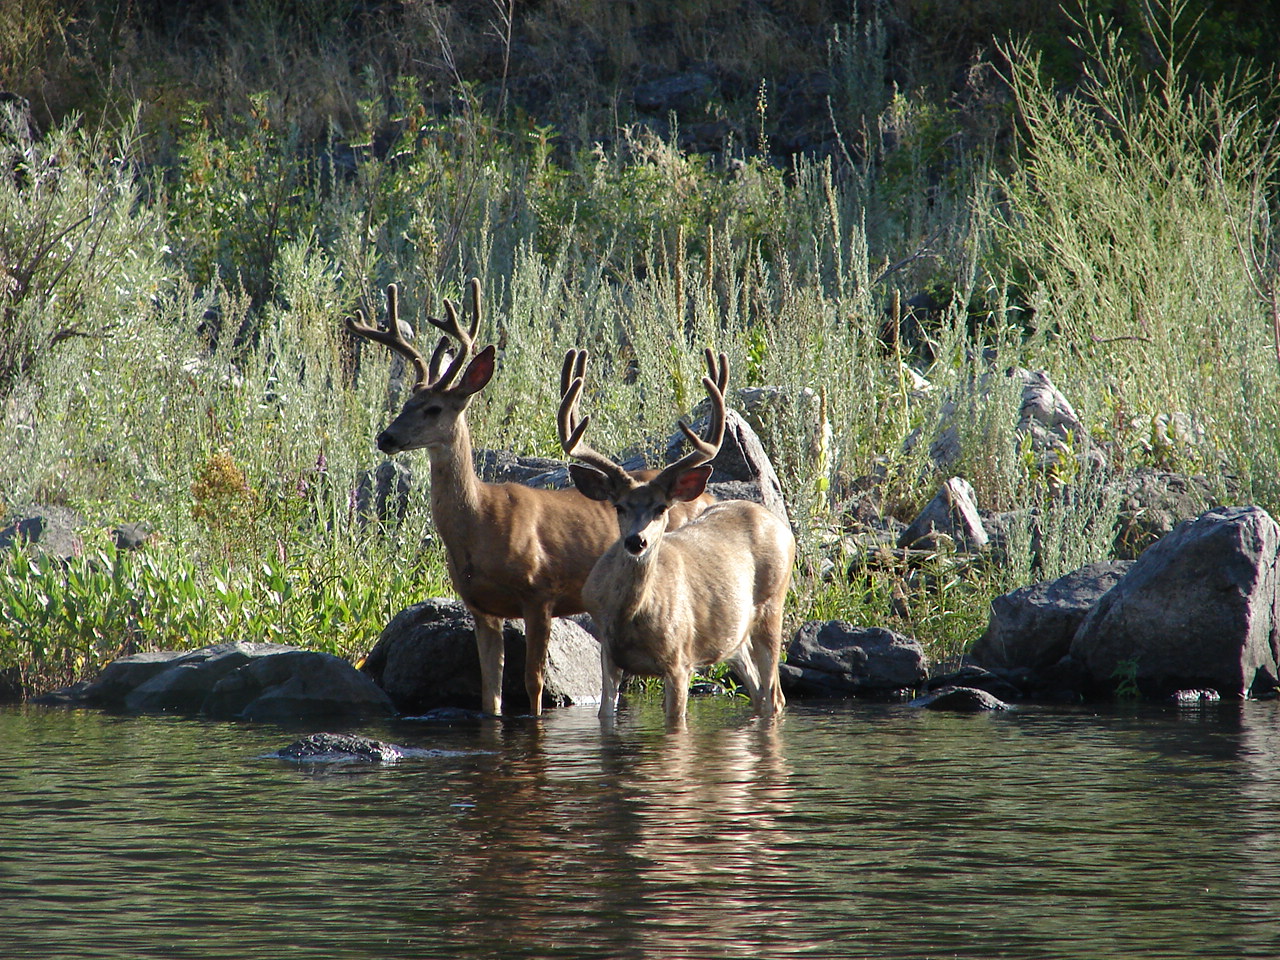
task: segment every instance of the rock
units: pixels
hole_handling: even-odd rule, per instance
[[[712,462],[713,472],[711,479],[714,484],[746,482],[754,485],[760,503],[785,522],[790,523],[780,482],[758,436],[748,423],[735,410],[726,410],[725,436],[719,452]],[[684,455],[688,441],[682,432],[678,431],[669,438],[665,457],[668,465]],[[692,429],[701,436],[706,431],[707,419],[703,417],[692,423]]]
[[[1134,471],[1109,485],[1118,496],[1115,550],[1117,556],[1127,559],[1136,558],[1149,546],[1173,530],[1177,524],[1196,517],[1208,509],[1218,505],[1207,477],[1189,477],[1145,468]]]
[[[997,711],[1009,709],[1009,705],[986,691],[974,688],[948,685],[910,701],[907,705],[916,708],[963,713]]]
[[[1178,690],[1171,695],[1171,699],[1177,704],[1189,705],[1220,702],[1222,696],[1215,690]]]
[[[37,553],[65,561],[81,554],[83,545],[80,533],[85,518],[77,511],[68,507],[54,506],[40,506],[24,512],[11,514],[9,518],[10,522],[0,528],[0,551],[8,550],[17,542],[24,542]]]
[[[473,454],[475,469],[483,481],[492,483],[515,482],[531,486],[566,487],[571,483],[562,461],[539,457],[520,456],[507,451],[476,449]],[[553,483],[550,479],[558,474],[559,478]]]
[[[1033,451],[1038,455],[1042,467],[1055,462],[1072,449],[1082,456],[1090,447],[1087,431],[1067,399],[1052,383],[1046,370],[1029,371],[1014,367],[1009,372],[1010,376],[1023,383],[1016,437],[1030,436]]]
[[[481,696],[479,659],[474,634],[474,621],[461,602],[449,599],[431,599],[403,610],[390,621],[361,668],[387,693],[400,712],[417,714],[443,707],[476,708]],[[545,676],[544,707],[599,702],[601,690],[600,647],[590,634],[571,621],[556,618],[552,625]],[[504,629],[505,655],[503,702],[527,710],[528,700],[524,687],[525,639],[518,621],[508,621]]]
[[[190,651],[167,651],[138,654],[109,663],[97,680],[85,686],[78,696],[80,704],[133,713],[164,712],[206,716],[211,718],[280,722],[319,717],[365,718],[390,716],[395,711],[385,694],[344,660],[328,654],[275,644],[251,643],[225,643]]]
[[[926,680],[927,661],[919,643],[884,628],[861,628],[842,621],[809,621],[800,628],[788,649],[786,662],[779,666],[785,692],[798,696],[840,697],[857,696],[899,696],[903,690],[915,690]]]
[[[1000,669],[1027,668],[1037,670],[1049,667],[1069,652],[1073,637],[1086,615],[1103,595],[1119,582],[1131,566],[1128,560],[1090,564],[1060,578],[1017,589],[991,600],[989,624],[970,652],[971,657],[984,667]]]
[[[1085,618],[1072,641],[1071,656],[1085,665],[1097,690],[1113,689],[1115,673],[1130,674],[1143,694],[1160,696],[1181,688],[1211,688],[1230,698],[1267,693],[1276,686],[1280,638],[1280,527],[1263,509],[1254,506],[1217,508],[1183,524],[1145,551],[1119,583],[1104,595]]]
[[[308,736],[285,747],[270,756],[279,759],[305,763],[396,763],[406,755],[403,748],[366,737],[346,734],[320,733]]]
[[[897,546],[909,549],[938,550],[950,547],[963,552],[976,553],[986,547],[988,538],[978,511],[972,486],[964,478],[952,477],[944,483],[938,493],[899,537]]]
[[[1015,669],[1011,670],[991,671],[975,663],[966,661],[953,669],[931,676],[924,686],[925,692],[933,692],[948,687],[963,687],[981,690],[1000,700],[1010,701],[1022,699],[1030,676],[1028,672]]]
[[[716,83],[708,74],[698,71],[690,71],[639,84],[633,89],[633,99],[636,107],[640,112],[664,115],[669,112],[686,113],[704,106],[717,92]]]
[[[122,524],[112,531],[114,543],[118,550],[135,550],[140,549],[150,541],[153,535],[153,528],[148,522]]]
[[[379,464],[376,469],[362,473],[358,482],[356,492],[356,513],[363,523],[375,522],[383,525],[394,526],[402,522],[408,508],[409,497],[413,484],[413,472],[407,465],[397,460],[388,459]]]

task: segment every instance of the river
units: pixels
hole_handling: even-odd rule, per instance
[[[394,765],[298,765],[267,756],[316,727],[300,729],[15,706],[0,708],[0,958],[170,960],[566,958],[1091,958],[1280,958],[1280,703],[1013,710],[999,715],[953,715],[864,703],[794,704],[779,724],[756,722],[739,700],[692,700],[687,732],[667,733],[658,701],[631,700],[612,731],[602,730],[591,708],[566,708],[533,718],[444,723],[398,721],[357,731],[417,750]]]

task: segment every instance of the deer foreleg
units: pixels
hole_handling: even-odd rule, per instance
[[[612,657],[607,643],[601,643],[602,684],[601,701],[598,715],[601,720],[612,721],[615,717],[619,692],[623,674],[622,669],[617,666]]]
[[[503,619],[473,611],[476,639],[481,671],[481,710],[487,714],[500,715],[502,711],[502,681],[504,661]]]
[[[664,706],[667,725],[673,728],[684,728],[687,708],[688,690],[691,677],[691,670],[687,668],[674,668],[664,676]]]
[[[550,611],[544,608],[526,610],[524,618],[526,640],[525,685],[529,700],[532,714],[538,716],[542,712],[545,666],[551,626]]]

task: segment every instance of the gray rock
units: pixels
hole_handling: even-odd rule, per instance
[[[408,508],[409,497],[413,484],[413,471],[403,462],[388,459],[383,461],[373,470],[362,473],[357,484],[356,497],[356,513],[363,523],[375,522],[383,525],[394,526],[403,520]]]
[[[1182,525],[1145,551],[1116,586],[1104,595],[1085,618],[1072,641],[1071,656],[1085,665],[1098,689],[1114,687],[1113,673],[1130,674],[1145,695],[1162,695],[1178,689],[1210,688],[1231,699],[1266,692],[1276,686],[1280,651],[1280,527],[1262,508],[1252,506],[1218,508]]]
[[[474,639],[474,620],[459,601],[436,598],[409,607],[393,617],[361,668],[385,691],[401,712],[418,714],[442,707],[474,708],[480,703],[481,689],[479,657]],[[599,702],[601,682],[599,645],[591,635],[570,620],[553,620],[545,676],[544,707]],[[505,656],[503,703],[527,710],[528,700],[524,687],[525,640],[520,621],[508,621],[504,628]]]
[[[958,686],[944,686],[909,702],[908,706],[931,710],[966,713],[997,711],[1009,709],[1009,705],[993,695],[981,689]]]
[[[318,717],[364,718],[389,716],[395,712],[390,701],[370,680],[345,661],[332,655],[275,644],[249,643],[225,643],[190,651],[147,652],[112,662],[80,693],[79,700],[86,705],[134,713],[178,713],[216,718],[279,722]]]
[[[475,469],[483,481],[494,483],[515,482],[533,486],[545,486],[564,487],[569,485],[568,473],[561,461],[540,457],[520,456],[507,451],[477,449],[473,454]],[[562,480],[553,483],[541,479],[558,473],[562,475]]]
[[[989,622],[986,631],[975,643],[970,653],[973,660],[990,669],[1047,668],[1069,653],[1074,635],[1087,614],[1104,594],[1119,582],[1131,566],[1128,560],[1090,564],[1060,578],[1024,587],[996,597],[991,601]]]
[[[786,662],[780,665],[780,674],[785,692],[799,696],[820,696],[831,697],[899,695],[903,690],[915,690],[927,679],[927,660],[919,643],[882,627],[861,628],[842,621],[809,621],[800,628],[788,649]]]
[[[1211,507],[1219,505],[1207,478],[1186,476],[1145,468],[1132,472],[1109,485],[1118,496],[1115,547],[1117,556],[1128,559],[1136,558],[1149,546],[1173,530],[1179,523],[1196,517]]]
[[[69,559],[82,553],[82,543],[80,531],[84,524],[84,517],[77,510],[60,506],[42,506],[12,514],[7,524],[0,528],[0,550],[8,550],[17,542],[25,543],[37,553],[60,559]]]
[[[790,522],[780,482],[758,436],[741,415],[731,409],[726,411],[725,436],[719,452],[712,462],[713,470],[712,483],[746,482],[754,485],[760,503],[785,522]],[[669,439],[665,456],[667,464],[676,461],[686,452],[688,441],[682,432],[677,431]],[[700,435],[704,433],[707,425],[707,417],[701,417],[691,425],[693,430]]]
[[[965,552],[976,553],[987,547],[988,538],[978,511],[972,486],[964,478],[952,477],[943,484],[938,493],[899,537],[897,545],[902,548],[932,550],[952,548]]]

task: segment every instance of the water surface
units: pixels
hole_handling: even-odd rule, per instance
[[[358,731],[429,752],[386,766],[301,766],[263,757],[313,730],[17,707],[0,708],[0,957],[274,960],[281,958],[790,958],[1274,958],[1280,956],[1280,704],[1113,710],[1022,709],[999,715],[957,716],[862,704],[794,705],[781,723],[763,726],[738,701],[694,700],[687,733],[667,733],[658,703],[630,702],[613,732],[603,732],[590,707],[553,711],[544,717],[441,724],[400,722]]]

